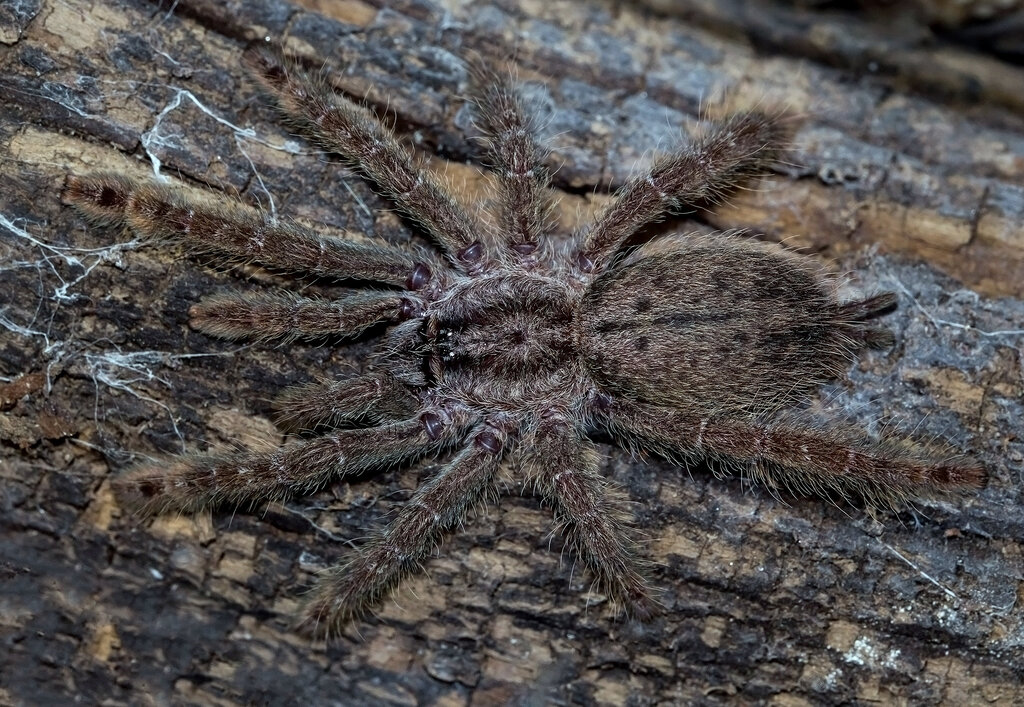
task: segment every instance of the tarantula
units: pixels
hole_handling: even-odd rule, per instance
[[[143,238],[176,241],[219,262],[254,261],[275,269],[375,284],[377,288],[331,300],[275,292],[223,294],[203,300],[189,312],[195,328],[222,337],[276,338],[351,336],[381,322],[391,323],[369,375],[293,388],[278,403],[284,421],[307,432],[274,451],[187,456],[134,468],[115,480],[119,492],[155,511],[257,503],[312,492],[336,479],[426,456],[449,458],[382,531],[319,579],[303,614],[311,626],[335,630],[388,592],[496,485],[500,465],[507,462],[540,492],[611,598],[637,616],[649,614],[654,602],[625,522],[622,495],[605,482],[590,433],[606,433],[630,449],[653,451],[684,462],[702,459],[740,468],[768,484],[889,499],[925,492],[982,487],[986,477],[980,465],[904,439],[871,442],[863,433],[818,428],[785,411],[807,398],[822,382],[840,375],[858,349],[888,344],[892,336],[871,321],[896,306],[891,293],[845,303],[838,301],[833,281],[812,260],[777,246],[729,235],[661,236],[630,252],[623,249],[643,227],[686,205],[713,199],[741,179],[767,168],[784,138],[781,118],[757,111],[738,112],[627,184],[595,223],[556,246],[548,172],[529,117],[511,81],[486,68],[471,72],[478,121],[500,189],[495,227],[485,228],[460,207],[367,108],[349,101],[265,44],[244,52],[245,68],[294,126],[353,165],[433,239],[437,253],[323,235],[239,204],[212,204],[160,185],[109,174],[69,177],[66,195],[87,217],[126,224]]]

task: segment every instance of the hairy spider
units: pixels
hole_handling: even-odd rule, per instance
[[[339,566],[321,576],[304,611],[308,624],[330,632],[380,599],[492,490],[504,461],[540,492],[611,598],[640,617],[654,604],[624,518],[622,494],[605,482],[590,433],[604,431],[630,449],[655,451],[680,461],[711,460],[769,484],[885,501],[922,493],[982,487],[987,474],[979,464],[906,439],[870,440],[863,432],[815,426],[789,411],[825,381],[840,375],[859,349],[890,343],[892,334],[870,322],[897,304],[892,293],[842,303],[832,280],[814,261],[778,246],[728,235],[659,237],[627,254],[622,248],[641,228],[685,205],[716,198],[741,178],[765,170],[784,138],[779,119],[757,111],[739,112],[628,183],[597,221],[556,248],[545,160],[518,95],[508,80],[484,68],[471,75],[478,119],[500,190],[496,229],[475,222],[366,108],[346,100],[265,45],[244,52],[245,68],[293,124],[356,167],[434,240],[438,253],[322,235],[233,202],[213,205],[164,186],[106,173],[68,179],[67,198],[90,218],[126,224],[143,238],[177,241],[220,263],[252,261],[277,269],[377,284],[378,288],[330,300],[275,292],[223,294],[205,299],[190,310],[193,325],[216,336],[260,339],[354,335],[379,322],[392,322],[368,375],[292,388],[279,400],[282,417],[290,426],[322,434],[296,437],[275,451],[188,456],[132,469],[115,481],[120,492],[155,511],[257,503],[311,492],[337,479],[426,456],[448,458],[388,525]]]

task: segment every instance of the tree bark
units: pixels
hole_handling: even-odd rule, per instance
[[[0,143],[3,147],[0,199],[0,633],[0,703],[84,703],[650,704],[902,702],[916,704],[1019,704],[1022,700],[1022,461],[1024,457],[1024,115],[1022,70],[927,35],[895,49],[884,24],[753,3],[643,3],[362,1],[262,2],[26,0],[0,10]],[[799,117],[790,154],[774,174],[716,207],[669,220],[651,233],[737,228],[816,253],[847,274],[851,291],[896,290],[902,307],[886,320],[899,341],[893,350],[866,356],[844,380],[826,387],[812,408],[880,433],[889,423],[975,454],[990,469],[990,487],[967,498],[925,501],[894,511],[770,492],[655,458],[640,460],[604,443],[605,473],[628,491],[665,610],[650,624],[615,617],[528,490],[520,488],[446,540],[421,574],[327,647],[292,632],[294,615],[317,570],[333,564],[390,515],[430,471],[430,464],[383,473],[259,511],[136,519],[117,505],[109,479],[141,458],[236,444],[263,447],[281,442],[268,401],[288,385],[361,370],[375,342],[250,346],[214,340],[188,328],[188,306],[209,293],[284,282],[254,267],[219,272],[161,246],[123,245],[131,235],[88,225],[59,196],[65,175],[109,168],[145,179],[158,173],[311,222],[406,243],[424,238],[349,170],[289,132],[243,77],[237,60],[245,43],[269,36],[329,75],[338,90],[367,99],[470,205],[486,204],[490,193],[465,104],[462,57],[474,53],[515,70],[542,121],[565,232],[600,209],[628,176],[697,128],[702,110],[719,111],[715,98],[780,107]]]

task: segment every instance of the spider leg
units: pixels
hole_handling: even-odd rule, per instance
[[[758,172],[774,157],[774,147],[782,140],[778,122],[762,113],[748,112],[734,115],[695,143],[660,161],[647,173],[633,179],[620,190],[614,202],[582,237],[582,244],[575,263],[583,272],[597,273],[604,269],[624,243],[646,225],[660,218],[666,213],[696,202],[717,198],[744,176]]]
[[[500,75],[481,62],[476,62],[471,73],[478,114],[478,126],[482,130],[494,171],[498,177],[500,193],[500,226],[507,239],[505,246],[524,259],[532,255],[540,245],[540,239],[550,225],[552,205],[548,191],[549,175],[543,163],[546,152],[535,141],[534,125],[523,108],[521,99],[507,76]]]
[[[401,418],[412,414],[419,406],[419,400],[409,389],[387,373],[382,373],[337,381],[324,381],[290,388],[280,395],[275,402],[279,423],[290,429],[312,429],[322,425],[337,426],[342,423],[365,419],[376,421]]]
[[[267,293],[234,292],[217,294],[204,299],[190,309],[191,324],[203,332],[222,338],[235,339],[247,338],[264,341],[276,338],[293,339],[338,335],[353,336],[382,321],[393,321],[411,317],[419,306],[407,298],[392,292],[379,291],[375,292],[361,292],[333,299],[303,297],[289,292]]]
[[[380,123],[370,110],[337,94],[322,81],[307,74],[287,60],[277,51],[262,45],[253,45],[243,53],[243,63],[257,83],[276,100],[281,110],[293,121],[308,132],[325,148],[339,154],[356,166],[409,216],[424,227],[452,260],[463,270],[472,273],[482,270],[486,253],[477,235],[480,229],[443,188],[427,173],[415,165],[410,154],[398,141],[390,130]]]
[[[599,459],[593,444],[584,438],[572,424],[563,418],[551,416],[543,419],[533,435],[523,445],[530,450],[524,459],[527,471],[546,501],[554,507],[557,520],[564,529],[572,543],[594,569],[602,584],[614,600],[623,604],[629,613],[642,617],[651,616],[653,601],[637,561],[637,549],[625,531],[622,494],[605,481],[598,472]]]
[[[426,285],[430,278],[430,268],[411,253],[382,243],[367,243],[319,235],[297,225],[279,221],[266,214],[238,203],[228,207],[209,203],[167,186],[148,182],[138,182],[117,174],[99,174],[69,177],[64,196],[88,217],[103,223],[125,223],[142,238],[174,241],[215,261],[230,264],[254,261],[287,271],[328,277],[361,279],[418,289]]]
[[[139,465],[114,480],[115,489],[120,497],[145,513],[157,513],[171,509],[192,512],[209,506],[254,504],[310,493],[331,481],[370,469],[392,465],[448,445],[460,438],[465,428],[464,421],[447,417],[441,412],[429,410],[417,417],[369,428],[340,430],[318,438],[292,441],[270,452],[247,452],[186,456]]]
[[[621,437],[640,440],[640,445],[670,456],[686,458],[701,457],[737,461],[749,465],[755,478],[771,486],[789,486],[801,491],[842,493],[853,491],[873,502],[893,502],[910,496],[981,488],[986,484],[987,472],[980,464],[970,459],[943,454],[908,440],[892,440],[886,443],[874,443],[837,430],[820,430],[798,424],[719,418],[689,414],[642,404],[615,401],[608,418],[611,431]]]
[[[483,423],[474,430],[471,442],[431,479],[419,488],[385,529],[376,533],[347,563],[330,569],[320,578],[304,611],[304,624],[317,633],[328,634],[381,598],[418,565],[437,543],[441,534],[459,524],[493,485],[505,445],[507,430]]]

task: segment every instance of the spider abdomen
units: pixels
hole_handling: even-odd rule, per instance
[[[810,392],[821,382],[840,373],[849,356],[850,337],[837,318],[840,309],[829,283],[812,260],[756,242],[721,236],[711,239],[674,240],[643,249],[618,267],[597,278],[584,298],[580,323],[587,364],[596,380],[610,391],[661,405],[693,407],[696,401],[719,412],[759,412],[779,407]]]

